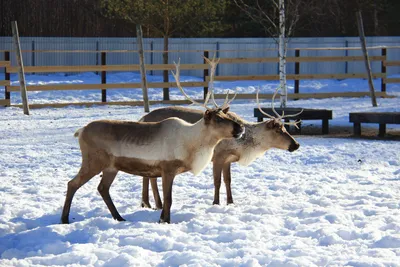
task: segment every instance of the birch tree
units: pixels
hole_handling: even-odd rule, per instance
[[[243,11],[254,21],[259,22],[264,29],[267,35],[273,37],[278,46],[279,68],[279,75],[281,91],[280,95],[281,107],[286,107],[287,97],[286,66],[287,44],[295,26],[299,18],[299,9],[301,0],[254,0],[250,1],[238,0],[234,0],[235,4]]]

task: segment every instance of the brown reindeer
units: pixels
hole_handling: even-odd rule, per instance
[[[290,124],[297,127],[297,123],[283,123],[282,119],[286,117],[290,117],[299,115],[280,116],[273,107],[274,99],[279,89],[278,87],[272,99],[272,107],[276,117],[271,116],[263,111],[260,107],[257,91],[257,101],[260,111],[272,119],[258,123],[247,122],[231,111],[226,114],[234,120],[239,122],[245,126],[246,132],[241,138],[237,139],[224,140],[216,146],[212,160],[213,166],[214,185],[215,187],[213,204],[220,204],[220,197],[221,175],[223,174],[227,195],[227,204],[233,204],[231,188],[231,163],[236,162],[244,166],[248,165],[271,148],[276,148],[286,150],[292,152],[298,149],[300,145],[286,130],[283,124]],[[193,123],[201,119],[201,111],[194,109],[178,107],[169,107],[155,110],[146,115],[140,120],[145,122],[158,121],[171,117],[177,117],[189,122]],[[157,209],[161,209],[162,205],[157,186],[157,180],[150,176],[143,177],[142,207],[146,207],[151,208],[148,195],[149,187],[149,180],[150,180]]]
[[[186,97],[193,102],[207,108],[199,120],[192,124],[178,118],[171,118],[156,122],[130,122],[101,120],[92,122],[77,131],[74,135],[79,138],[79,143],[82,154],[82,164],[78,174],[69,183],[61,219],[62,223],[69,223],[69,217],[71,202],[76,191],[94,176],[102,172],[102,178],[99,185],[98,190],[114,219],[120,221],[124,220],[118,212],[109,194],[110,187],[118,172],[122,171],[130,174],[148,177],[162,177],[162,182],[164,205],[159,222],[170,222],[170,210],[172,203],[172,188],[174,177],[178,174],[189,171],[196,175],[200,173],[211,160],[215,146],[223,139],[230,138],[239,138],[244,132],[244,127],[227,116],[229,101],[225,102],[223,106],[211,109],[206,106],[209,99],[209,94],[203,105],[193,100],[184,92],[179,83],[179,62],[176,66],[176,77],[178,86]]]

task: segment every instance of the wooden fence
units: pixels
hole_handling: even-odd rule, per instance
[[[89,90],[98,89],[102,91],[101,102],[67,103],[45,104],[30,104],[31,108],[48,106],[57,107],[72,105],[143,105],[143,101],[107,102],[107,90],[112,89],[124,89],[141,88],[140,80],[136,83],[107,83],[106,76],[106,72],[114,72],[139,71],[139,65],[106,65],[106,61],[107,51],[100,51],[101,55],[101,65],[75,66],[29,66],[24,68],[25,73],[57,73],[80,72],[97,72],[101,73],[100,77],[101,83],[97,84],[77,84],[27,85],[27,91],[72,90]],[[286,75],[288,80],[294,80],[294,94],[288,94],[288,99],[317,98],[346,97],[361,97],[369,95],[369,91],[359,92],[300,93],[300,82],[304,80],[325,79],[367,78],[366,72],[362,71],[358,73],[332,74],[300,74],[301,63],[316,62],[352,62],[365,60],[362,56],[318,56],[308,57],[300,56],[301,49],[296,49],[295,57],[288,57],[286,62],[295,64],[295,73]],[[381,63],[381,72],[372,74],[374,79],[381,79],[381,85],[380,92],[376,92],[376,96],[381,97],[389,97],[386,93],[386,84],[391,83],[400,83],[400,78],[387,78],[387,67],[396,66],[400,66],[400,61],[387,61],[387,48],[381,48],[381,56],[371,56],[370,61],[377,61]],[[5,86],[5,95],[4,99],[0,101],[0,106],[19,106],[13,105],[10,101],[10,92],[14,92],[19,91],[19,86],[12,86],[10,82],[10,74],[18,72],[18,67],[10,65],[10,51],[4,51],[4,60],[0,62],[0,68],[4,68],[4,80],[0,81],[0,86]],[[204,87],[204,96],[207,92],[209,79],[208,72],[208,65],[204,63],[202,64],[181,64],[181,70],[203,70],[203,82],[181,82],[182,87]],[[221,58],[219,64],[251,64],[264,63],[277,64],[279,60],[277,57],[267,57],[263,58]],[[215,81],[272,80],[279,80],[279,75],[243,75],[239,76],[215,76]],[[151,64],[146,66],[146,71],[159,70],[175,70],[174,64]],[[176,87],[176,82],[153,82],[148,84],[148,88],[167,88]],[[169,104],[178,104],[189,103],[185,100],[160,100],[150,101],[150,104],[162,103]],[[237,99],[255,99],[255,94],[238,94]],[[272,97],[272,94],[260,94],[260,98],[267,99]],[[225,98],[224,94],[216,94],[215,98]],[[204,51],[204,56],[208,57],[208,51]]]

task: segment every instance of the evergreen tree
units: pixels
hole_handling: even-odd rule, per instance
[[[168,39],[172,36],[177,35],[181,32],[188,32],[195,33],[196,36],[205,35],[210,32],[217,32],[220,27],[225,7],[225,0],[101,0],[102,5],[108,17],[119,17],[132,24],[140,24],[154,34],[164,38],[164,44],[163,63],[168,65]],[[168,101],[168,88],[164,88],[164,99]],[[168,71],[164,71],[164,82],[168,82]]]

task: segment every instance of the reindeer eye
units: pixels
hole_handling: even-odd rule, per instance
[[[220,117],[218,115],[216,118],[216,122],[220,123],[221,122],[224,120]]]

